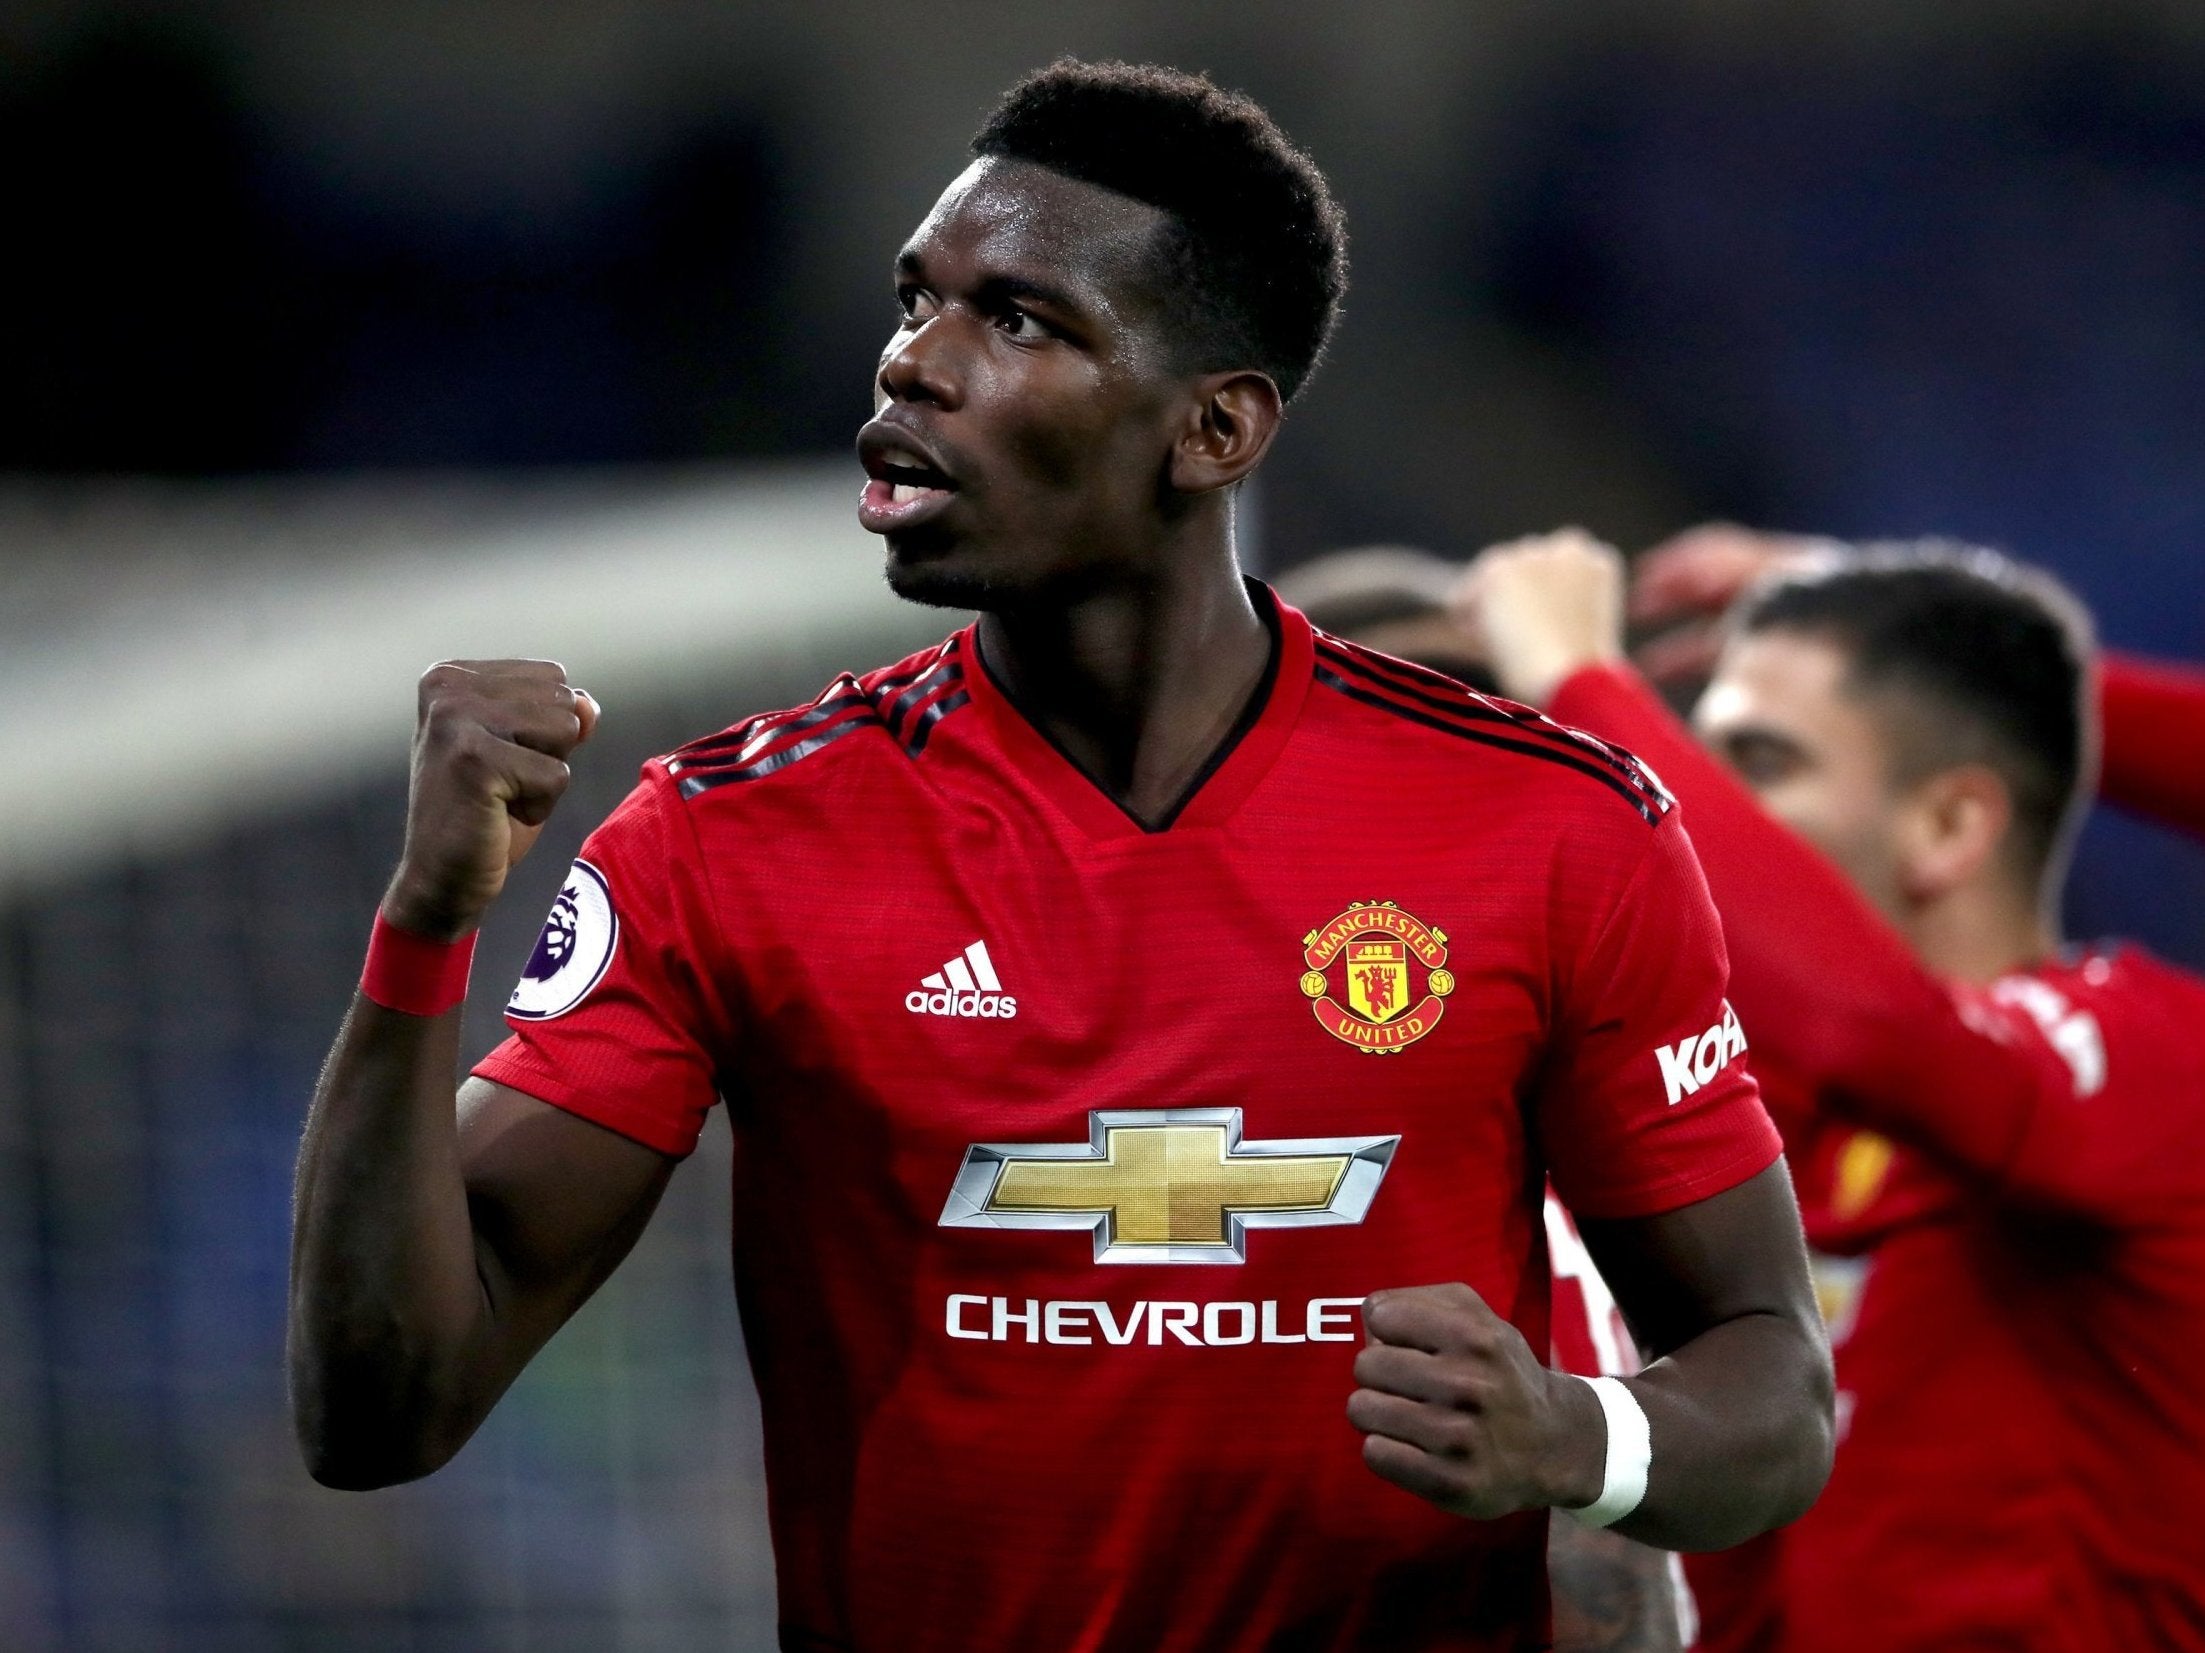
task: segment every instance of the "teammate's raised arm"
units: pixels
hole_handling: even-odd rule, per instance
[[[1621,576],[1613,554],[1569,535],[1489,552],[1464,590],[1472,628],[1493,638],[1508,677],[1552,700],[1559,713],[1628,741],[1688,799],[1738,966],[1734,996],[1765,1046],[1833,1108],[1923,1148],[1972,1179],[2036,1203],[2085,1213],[2119,1206],[2155,1187],[2165,1166],[2142,1139],[2106,1133],[2096,1091],[2105,1060],[2096,1025],[2011,986],[1986,991],[2009,968],[2052,951],[2053,942],[2029,887],[2040,864],[2060,865],[2056,802],[2034,803],[2026,766],[2018,797],[1981,763],[1955,764],[1927,782],[1904,854],[1875,853],[1859,825],[1833,807],[1837,785],[1875,785],[1846,736],[1869,714],[1825,693],[1806,701],[1771,694],[1779,678],[1754,666],[1727,673],[1700,708],[1704,735],[1729,759],[1727,768],[1630,672],[1575,640],[1597,625]],[[1984,890],[1965,925],[1931,921],[1950,981],[1933,973],[1893,925],[1895,916],[1944,911],[1969,898],[1969,884]],[[2026,830],[2008,825],[2017,806],[2044,818]],[[1541,682],[1525,683],[1522,659],[1541,662]],[[1554,663],[1573,659],[1576,667],[1558,682]],[[1788,632],[1774,640],[1798,654]]]
[[[567,758],[593,728],[598,708],[547,661],[465,661],[435,666],[422,678],[403,857],[379,911],[367,974],[318,1082],[298,1163],[288,1342],[295,1428],[312,1473],[327,1484],[363,1488],[414,1478],[455,1452],[530,1355],[624,1254],[662,1189],[671,1163],[661,1155],[514,1091],[474,1079],[453,1099],[467,961],[476,927],[568,784]]]
[[[2108,800],[2199,837],[2205,837],[2205,668],[2108,653],[2103,659],[2100,685],[2103,744],[2100,792]]]
[[[2056,1151],[2021,1156],[2024,1137],[2066,1114],[2078,1135],[2087,1133],[2070,1067],[2012,1007],[1966,1012],[1833,865],[1756,805],[1750,793],[1701,748],[1652,693],[1624,672],[1587,672],[1571,680],[1561,709],[1619,732],[1671,776],[1703,822],[1709,870],[1723,907],[1740,969],[1735,996],[1762,1040],[1799,1082],[1856,1117],[1929,1150],[1969,1175],[2054,1204],[2073,1204],[2087,1196],[2075,1179],[2092,1173],[2093,1156]]]

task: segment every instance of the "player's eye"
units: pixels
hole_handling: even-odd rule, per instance
[[[898,287],[896,295],[900,322],[907,326],[915,325],[925,319],[925,313],[930,309],[930,302],[924,289],[914,286]]]
[[[1029,312],[1015,307],[1009,307],[997,318],[996,325],[1015,339],[1025,342],[1036,342],[1054,336],[1048,325]]]

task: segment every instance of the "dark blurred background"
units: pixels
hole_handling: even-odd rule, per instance
[[[713,1134],[622,1277],[556,1342],[460,1462],[424,1486],[360,1499],[312,1489],[287,1445],[279,1360],[289,1161],[316,1063],[341,1010],[400,819],[411,671],[385,672],[342,761],[245,787],[260,704],[213,687],[282,646],[340,667],[367,626],[413,617],[392,659],[465,652],[441,585],[556,530],[591,540],[571,579],[584,607],[645,554],[645,516],[710,496],[690,540],[740,542],[768,485],[801,523],[745,552],[819,598],[816,625],[761,652],[743,632],[648,671],[609,648],[601,672],[632,685],[600,758],[485,945],[471,1042],[481,1049],[563,854],[649,752],[895,652],[939,623],[845,591],[871,551],[847,524],[856,470],[841,466],[892,311],[887,266],[1002,86],[1060,51],[1167,59],[1256,94],[1329,171],[1350,213],[1355,271],[1346,324],[1264,478],[1250,560],[1269,570],[1341,543],[1403,540],[1450,552],[1568,521],[1635,548],[1708,517],[1856,537],[1941,533],[1994,543],[2063,574],[2122,647],[2205,659],[2205,14],[2179,3],[1537,4],[945,6],[646,3],[7,4],[0,7],[0,349],[0,840],[52,846],[0,857],[0,1644],[12,1648],[739,1648],[771,1645],[754,1426],[726,1279],[725,1133]],[[2070,920],[2205,964],[2205,856],[2106,816],[2090,827]],[[67,751],[146,750],[79,775],[24,708],[78,705]],[[234,713],[243,755],[194,755]],[[539,596],[514,578],[509,613],[528,632]],[[197,683],[195,716],[147,733]]]

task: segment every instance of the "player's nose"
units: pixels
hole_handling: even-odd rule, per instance
[[[929,403],[954,408],[962,399],[963,376],[959,362],[956,332],[948,317],[936,315],[915,328],[899,333],[882,355],[876,381],[877,394],[888,401]]]

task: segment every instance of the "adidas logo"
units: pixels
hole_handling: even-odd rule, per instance
[[[956,1017],[1011,1018],[1017,1014],[1017,999],[1001,991],[1002,985],[993,966],[984,940],[977,940],[947,962],[939,972],[924,977],[919,987],[906,994],[905,1007],[913,1013]]]

